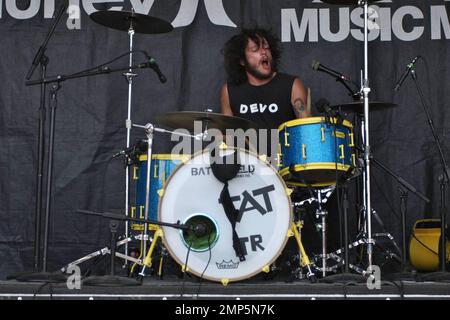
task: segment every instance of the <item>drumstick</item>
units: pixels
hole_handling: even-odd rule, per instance
[[[307,111],[307,115],[310,116],[311,116],[311,91],[309,87],[307,89],[307,106],[306,104]]]

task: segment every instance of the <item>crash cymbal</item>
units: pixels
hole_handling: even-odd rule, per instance
[[[361,0],[322,0],[322,2],[330,4],[339,5],[361,5],[363,4]],[[375,2],[382,1],[380,0],[368,0],[368,4],[371,4]]]
[[[173,27],[170,23],[158,18],[127,11],[98,11],[90,15],[91,19],[95,22],[102,25],[116,30],[127,31],[130,29],[131,23],[135,32],[136,33],[153,34],[166,33],[172,31]]]
[[[223,132],[227,129],[236,129],[240,128],[244,130],[251,128],[257,128],[257,125],[253,122],[242,118],[209,112],[182,111],[184,112],[179,112],[167,113],[156,116],[155,119],[158,124],[166,126],[175,129],[182,128],[194,133],[194,121],[201,121],[203,128],[199,129],[204,131],[204,125],[209,129],[213,128],[218,129]]]
[[[364,112],[364,101],[356,101],[358,102],[354,102],[336,105],[329,107],[336,110],[341,110],[348,113],[353,112],[365,113]],[[397,104],[381,102],[377,101],[370,101],[369,104],[369,111],[376,111],[383,110],[399,106]]]

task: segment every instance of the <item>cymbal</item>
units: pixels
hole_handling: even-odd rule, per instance
[[[194,122],[198,121],[202,122],[202,128],[199,130],[204,130],[206,125],[208,129],[214,128],[219,130],[224,133],[226,129],[240,129],[246,130],[250,128],[257,128],[257,126],[254,122],[241,118],[233,116],[229,116],[217,113],[207,112],[184,111],[182,112],[175,112],[162,114],[155,117],[156,123],[175,129],[182,128],[194,133]]]
[[[170,23],[158,18],[127,11],[99,11],[91,14],[90,16],[93,21],[101,25],[114,29],[124,31],[129,31],[131,24],[136,33],[153,34],[166,33],[172,31],[173,27]]]
[[[361,0],[322,0],[322,2],[330,4],[339,5],[359,5],[360,1]],[[380,0],[368,0],[368,4],[371,4],[375,2],[382,1]]]
[[[348,113],[351,112],[355,112],[364,113],[364,101],[356,101],[358,102],[354,102],[348,103],[335,105],[330,107],[330,108],[335,109],[339,109],[343,111]],[[395,107],[399,106],[397,104],[381,102],[377,101],[369,101],[369,111],[376,111],[383,110]]]

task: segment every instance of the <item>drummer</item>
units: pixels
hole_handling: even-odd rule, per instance
[[[224,46],[224,63],[227,74],[227,81],[222,87],[220,96],[221,112],[226,115],[239,117],[253,121],[262,129],[269,130],[278,128],[283,123],[296,118],[304,118],[310,116],[307,106],[307,92],[300,79],[296,76],[278,71],[281,51],[279,40],[268,30],[256,28],[243,30],[229,39]],[[271,139],[270,130],[267,136],[267,145],[262,147],[261,141],[257,152],[271,156],[271,145],[278,146],[278,134],[273,134]]]

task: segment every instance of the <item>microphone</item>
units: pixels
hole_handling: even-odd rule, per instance
[[[349,80],[346,76],[321,64],[319,61],[313,60],[311,66],[313,70],[317,71],[321,71],[326,73],[338,79],[346,81]]]
[[[116,153],[112,156],[112,159],[114,159],[120,156],[127,155],[129,155],[135,148],[135,146],[131,147],[130,147],[122,150]]]
[[[321,113],[329,114],[331,115],[335,113],[330,107],[330,104],[328,100],[323,98],[320,98],[316,103],[315,105],[318,112]]]
[[[135,145],[128,148],[122,150],[113,155],[112,159],[118,158],[117,157],[125,155],[128,156],[133,153],[138,155],[142,154],[146,152],[148,148],[148,144],[146,140],[144,139],[141,139],[137,140]]]
[[[198,238],[200,238],[207,235],[208,234],[208,230],[205,224],[203,223],[199,223],[192,228],[194,235]]]
[[[34,72],[37,67],[41,62],[41,60],[45,54],[46,48],[47,50],[47,45],[56,28],[57,25],[61,19],[62,16],[67,9],[69,5],[69,1],[67,0],[65,1],[64,1],[59,10],[51,28],[45,39],[43,44],[40,47],[34,58],[29,70],[26,76],[26,80],[30,80]]]
[[[405,70],[403,74],[399,80],[396,84],[394,88],[394,91],[398,92],[402,84],[413,68],[416,62],[422,56],[418,55],[407,65]]]
[[[330,121],[329,117],[337,119],[336,120],[336,124],[338,125],[342,125],[344,119],[342,115],[339,111],[339,110],[332,109],[328,100],[323,98],[321,98],[315,103],[316,108],[319,113],[324,113],[326,116],[326,121],[328,122]]]
[[[167,78],[162,73],[159,68],[159,67],[154,58],[148,55],[147,54],[147,58],[148,60],[147,65],[151,68],[156,72],[161,83],[165,83],[167,82]]]

